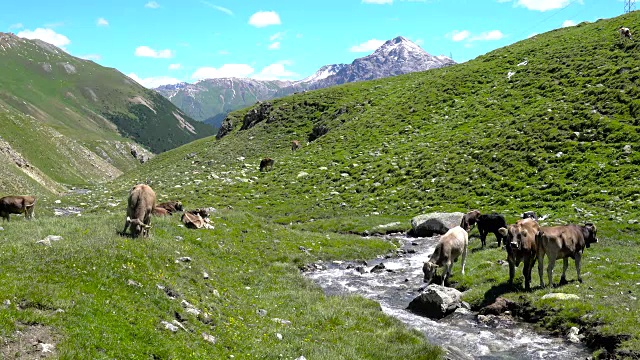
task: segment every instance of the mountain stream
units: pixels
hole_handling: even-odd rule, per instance
[[[502,320],[485,325],[477,320],[476,313],[469,311],[457,311],[441,320],[437,321],[411,313],[406,309],[408,305],[420,292],[424,285],[423,281],[422,264],[428,260],[438,241],[438,237],[426,238],[417,238],[395,237],[403,243],[402,248],[408,251],[401,257],[367,261],[366,272],[362,273],[355,269],[362,264],[343,262],[325,263],[326,269],[307,272],[306,276],[322,287],[328,295],[345,295],[356,294],[378,302],[385,313],[399,319],[410,327],[421,331],[431,343],[441,346],[447,351],[447,358],[459,360],[474,359],[582,359],[589,358],[591,353],[585,346],[571,343],[562,338],[544,335],[536,332],[531,325],[515,320]],[[382,262],[388,271],[370,273],[372,267]],[[460,275],[460,261],[456,261],[453,268],[453,280]],[[466,271],[473,271],[473,264],[467,263]],[[508,276],[508,271],[505,267],[505,281]]]

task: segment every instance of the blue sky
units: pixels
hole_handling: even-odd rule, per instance
[[[63,48],[72,55],[93,60],[102,65],[116,68],[148,87],[181,81],[194,82],[203,78],[222,77],[248,77],[260,79],[298,80],[312,74],[323,65],[337,63],[350,63],[356,58],[370,54],[384,41],[401,35],[415,42],[432,55],[452,55],[454,60],[462,62],[536,34],[582,22],[618,16],[624,12],[624,0],[259,0],[111,0],[107,1],[81,0],[54,1],[46,0],[4,2],[0,14],[0,31],[13,32],[23,37],[41,39]]]

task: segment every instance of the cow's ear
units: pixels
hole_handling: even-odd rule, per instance
[[[498,229],[499,233],[503,236],[507,236],[508,232],[508,230],[506,228],[502,227]]]

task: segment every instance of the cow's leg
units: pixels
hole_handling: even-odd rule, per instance
[[[544,252],[540,251],[539,250],[537,255],[538,265],[538,272],[540,280],[540,284],[541,288],[544,288],[545,286],[543,278],[543,268]]]
[[[509,268],[509,284],[513,284],[513,280],[515,276],[515,265],[513,261],[512,260],[508,260]]]
[[[466,274],[465,273],[465,266],[467,253],[468,247],[467,243],[466,245],[465,243],[462,255],[462,275]]]
[[[478,228],[481,242],[483,248],[484,248],[486,240],[487,233],[484,229]]]
[[[555,264],[556,258],[557,257],[551,254],[547,254],[549,262],[547,267],[548,281],[550,287],[553,287],[553,280],[552,282],[553,275],[553,271]]]
[[[561,277],[560,284],[565,284],[567,283],[566,278],[566,272],[568,268],[569,260],[568,256],[563,259],[563,271]]]
[[[502,242],[501,241],[502,237],[500,233],[496,230],[494,233],[494,234],[496,237],[496,239],[498,243],[498,247],[500,247]]]
[[[444,288],[446,279],[451,276],[451,273],[452,263],[449,259],[445,264],[445,270],[442,277],[442,284],[441,284]]]
[[[530,259],[526,258],[523,263],[523,274],[525,281],[525,289],[526,291],[530,291],[531,276],[532,266],[533,265]]]
[[[577,274],[577,278],[580,283],[584,282],[583,281],[581,275],[581,257],[582,255],[579,251],[575,256],[575,263]]]

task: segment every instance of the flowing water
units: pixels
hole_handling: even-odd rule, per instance
[[[404,243],[403,248],[411,252],[401,257],[368,261],[363,274],[354,267],[362,264],[340,263],[325,264],[326,269],[309,272],[306,275],[322,287],[326,293],[333,295],[342,295],[357,294],[378,302],[384,312],[399,319],[411,327],[419,330],[434,344],[442,346],[447,350],[449,359],[583,359],[591,357],[587,347],[571,343],[561,338],[543,335],[534,331],[530,325],[505,317],[492,321],[489,325],[478,322],[475,313],[468,311],[459,311],[439,321],[416,315],[406,310],[408,305],[420,292],[424,285],[423,281],[422,264],[428,260],[437,243],[438,237],[432,238],[398,238]],[[382,262],[388,271],[370,273],[371,268]],[[460,274],[460,260],[454,264],[452,281]],[[472,264],[467,263],[467,271],[472,269]],[[508,271],[505,267],[505,277],[508,277]]]

